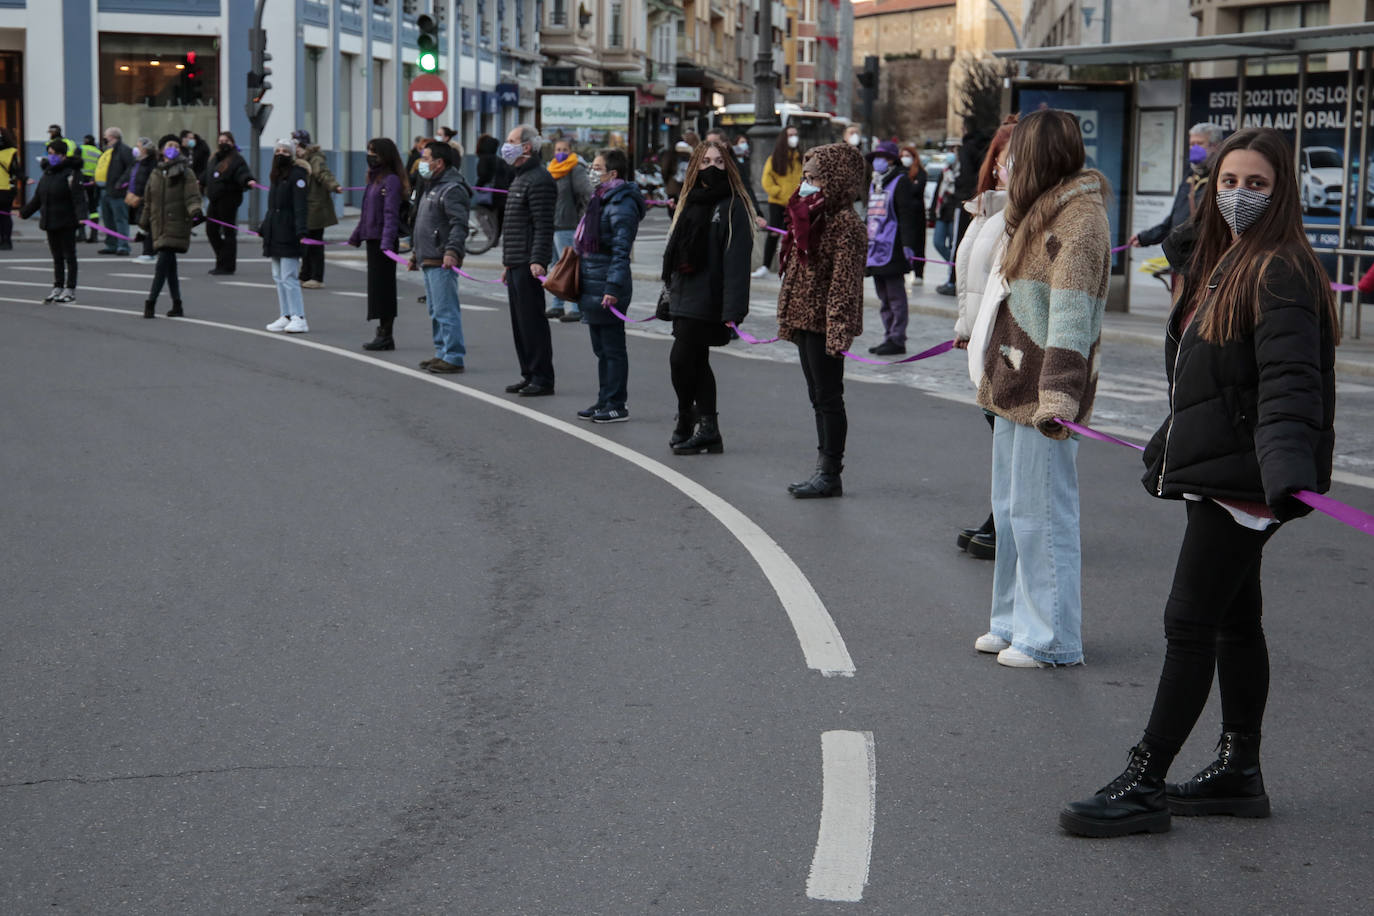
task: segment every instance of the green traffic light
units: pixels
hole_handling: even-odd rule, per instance
[[[437,68],[438,62],[437,55],[431,52],[424,52],[419,55],[417,62],[419,69],[425,72],[434,72]]]

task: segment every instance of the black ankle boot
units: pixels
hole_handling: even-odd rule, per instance
[[[392,336],[390,327],[379,325],[373,340],[366,342],[362,345],[363,349],[371,351],[390,351],[395,349],[395,344]]]
[[[675,416],[675,426],[670,438],[670,448],[676,449],[691,438],[695,426],[696,418],[694,410],[684,413],[680,413]]]
[[[807,486],[821,473],[824,461],[824,457],[818,453],[816,466],[811,477],[791,483],[787,487],[788,492],[794,494],[798,490]]]
[[[1166,801],[1164,777],[1168,764],[1143,742],[1131,749],[1127,767],[1119,776],[1088,799],[1071,803],[1064,808],[1059,817],[1060,826],[1070,833],[1087,837],[1116,837],[1141,832],[1161,833],[1170,830],[1170,809]]]
[[[145,299],[143,317],[146,319],[156,318],[155,307],[155,300],[150,299],[146,301]]]
[[[1224,732],[1217,745],[1218,758],[1185,783],[1168,785],[1166,789],[1168,807],[1172,813],[1182,816],[1221,815],[1256,818],[1269,817],[1270,805],[1264,786],[1259,760],[1260,735]]]
[[[688,439],[677,446],[673,447],[673,453],[681,455],[706,453],[717,454],[723,453],[723,440],[719,432],[717,414],[702,414],[694,432]]]
[[[184,313],[182,308],[182,304],[181,300],[173,300],[171,309],[165,314],[169,317],[183,317]]]
[[[991,512],[981,527],[975,528],[963,528],[957,537],[956,542],[959,549],[963,550],[967,550],[970,542],[975,536],[991,534],[995,531],[994,523],[994,519]]]
[[[843,465],[839,459],[822,456],[817,472],[810,480],[792,490],[794,498],[803,499],[839,497],[843,495],[841,476]]]

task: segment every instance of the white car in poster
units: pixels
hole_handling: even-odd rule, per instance
[[[1344,169],[1343,157],[1337,149],[1326,146],[1303,147],[1299,163],[1300,195],[1303,211],[1309,213],[1316,210],[1339,209]]]

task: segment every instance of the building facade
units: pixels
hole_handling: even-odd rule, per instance
[[[854,4],[854,68],[861,71],[866,57],[875,56],[879,59],[879,84],[872,125],[864,125],[865,131],[879,138],[893,137],[920,144],[943,141],[947,132],[949,70],[956,54],[955,0],[861,0]],[[863,119],[862,101],[855,101],[855,120]]]
[[[1033,0],[1028,7],[1022,38],[1024,47],[1040,47],[1146,41],[1180,37],[1195,37],[1197,24],[1189,14],[1189,0],[1156,0],[1147,4],[1112,0]]]
[[[947,131],[952,138],[963,135],[963,119],[960,113],[960,90],[965,80],[968,65],[971,61],[992,59],[991,51],[1016,47],[1016,43],[1011,30],[994,5],[986,0],[957,0],[955,14],[955,56],[948,75]],[[1019,25],[1024,22],[1028,0],[1000,0],[1001,5],[1013,22]]]

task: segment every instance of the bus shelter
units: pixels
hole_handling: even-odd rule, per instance
[[[1120,82],[1012,79],[1012,110],[1025,111],[1049,104],[1091,117],[1092,138],[1085,132],[1093,162],[1113,179],[1120,211],[1113,214],[1114,245],[1121,245],[1140,227],[1152,224],[1166,211],[1187,168],[1186,143],[1189,125],[1210,120],[1228,130],[1269,126],[1287,135],[1294,149],[1307,235],[1336,284],[1353,285],[1374,262],[1374,157],[1370,142],[1369,115],[1374,58],[1374,22],[1358,24],[1105,45],[1028,48],[994,52],[1001,59],[1070,68],[1126,67],[1131,79]],[[1129,311],[1131,249],[1125,249],[1114,262],[1110,309]],[[1360,294],[1344,289],[1338,293],[1343,330],[1357,339],[1361,336]]]

